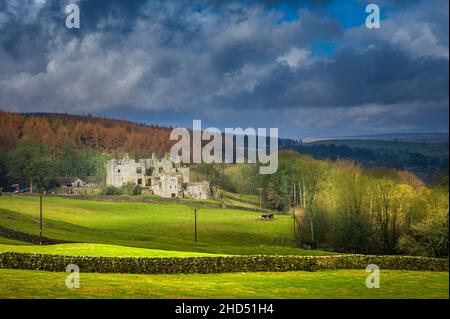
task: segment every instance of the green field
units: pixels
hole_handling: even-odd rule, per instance
[[[274,221],[262,221],[258,212],[218,208],[213,205],[203,206],[198,211],[198,243],[194,241],[194,203],[85,200],[45,196],[43,210],[43,235],[48,238],[71,241],[75,243],[39,246],[0,236],[0,252],[15,252],[78,256],[145,257],[180,257],[259,254],[308,255],[328,255],[333,253],[316,250],[304,250],[295,247],[292,237],[292,218],[286,215],[275,215]],[[381,289],[368,289],[365,285],[366,272],[362,270],[344,270],[305,272],[193,274],[175,275],[152,275],[81,273],[81,289],[68,289],[65,285],[66,273],[25,270],[0,269],[0,298],[448,298],[449,273],[416,271],[381,270]],[[0,200],[0,226],[20,232],[37,236],[39,232],[39,198],[31,196],[2,196]],[[226,198],[240,202],[239,195],[229,193]],[[254,202],[255,197],[248,197],[245,201]]]
[[[15,247],[17,245],[25,245],[30,244],[25,242],[0,236],[0,246],[7,245],[15,245],[11,247]]]
[[[224,198],[223,199],[225,205],[234,206],[240,206],[246,208],[255,209],[259,209],[259,197],[255,195],[241,194],[237,194],[229,192],[223,191],[221,191],[220,195]]]
[[[45,245],[41,246],[37,245],[12,245],[0,244],[0,252],[14,252],[25,253],[48,254],[55,255],[78,256],[99,256],[122,257],[189,257],[212,256],[221,256],[216,254],[201,253],[177,251],[162,250],[119,246],[115,245],[95,244],[82,243],[80,244],[67,244]]]
[[[257,273],[236,273],[205,275],[196,274],[180,275],[149,275],[80,273],[80,289],[68,289],[65,285],[67,273],[56,273],[40,271],[0,269],[0,298],[293,298],[374,298],[436,298],[449,299],[449,274],[436,272],[399,271],[385,270],[380,273],[380,289],[369,289],[364,285],[367,274],[364,270],[343,270],[311,272]]]
[[[295,247],[292,236],[292,218],[285,215],[276,215],[273,221],[260,221],[260,213],[241,210],[235,210],[212,207],[198,209],[198,243],[194,242],[194,211],[191,205],[163,202],[117,202],[69,199],[54,197],[45,197],[43,209],[43,236],[54,239],[67,240],[78,243],[94,243],[164,250],[221,254],[270,254],[323,255],[332,254],[328,252],[300,249]],[[0,225],[18,231],[35,235],[39,235],[39,198],[30,196],[2,196],[0,200]]]

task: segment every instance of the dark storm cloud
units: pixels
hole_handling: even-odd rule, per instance
[[[8,0],[0,3],[0,105],[8,110],[31,111],[88,112],[132,118],[130,112],[156,123],[158,115],[165,124],[170,124],[170,116],[174,113],[173,124],[189,123],[189,118],[200,117],[218,126],[233,126],[233,123],[272,126],[281,125],[286,135],[296,135],[299,130],[314,132],[338,132],[345,124],[349,130],[377,131],[392,127],[413,130],[439,129],[448,125],[448,121],[438,114],[448,113],[448,3],[444,1],[420,1],[405,6],[390,1],[388,14],[380,30],[368,30],[362,25],[345,30],[342,21],[327,12],[327,7],[337,1],[301,2],[248,1],[244,3],[224,1],[77,1],[81,10],[81,30],[69,30],[64,27],[66,1],[34,0]],[[333,50],[322,49],[333,45]]]
[[[449,82],[448,65],[448,60],[443,58],[433,59],[424,58],[412,63],[403,52],[388,48],[373,48],[361,53],[349,49],[339,52],[331,61],[325,60],[297,70],[292,70],[286,66],[280,66],[259,84],[254,90],[241,93],[230,98],[226,96],[218,98],[222,106],[231,105],[236,107],[259,108],[295,108],[299,105],[322,107],[348,107],[372,103],[387,105],[401,103],[428,102],[435,102],[446,101],[448,97],[447,87]]]

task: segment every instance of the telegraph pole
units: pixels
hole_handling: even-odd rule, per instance
[[[194,209],[194,231],[195,239],[195,243],[197,243],[197,209]]]
[[[262,210],[262,205],[261,196],[263,188],[259,188],[257,189],[259,192],[259,203],[260,213]]]
[[[42,207],[43,197],[44,196],[40,195],[40,245],[42,245],[42,230],[43,226],[42,219]]]
[[[294,170],[293,168],[291,173],[292,175],[292,181],[293,183],[292,188],[293,196],[291,199],[293,200],[292,207],[293,226],[293,238],[295,241],[296,237],[296,196],[296,187]]]
[[[294,241],[296,238],[296,205],[296,185],[294,182],[293,189],[293,193],[294,191],[293,198],[293,219]]]
[[[239,198],[242,199],[242,177],[243,176],[239,175],[239,183],[240,181],[239,186],[239,191],[240,195],[239,193]]]

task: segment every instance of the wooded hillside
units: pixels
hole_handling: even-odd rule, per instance
[[[41,143],[49,148],[54,158],[58,156],[66,145],[73,144],[79,149],[88,147],[101,152],[114,153],[128,152],[136,156],[147,156],[154,152],[160,156],[169,151],[173,142],[169,138],[171,128],[154,125],[137,124],[128,121],[97,117],[90,115],[77,115],[41,113],[23,114],[7,112],[0,109],[0,149],[9,150],[15,148],[18,142],[22,140],[33,140]]]

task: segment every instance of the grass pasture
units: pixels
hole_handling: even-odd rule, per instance
[[[115,202],[71,199],[52,197],[45,197],[43,206],[44,226],[43,236],[54,239],[67,240],[78,243],[94,243],[163,250],[237,255],[256,254],[309,255],[327,255],[332,253],[320,251],[298,249],[293,245],[292,219],[285,215],[276,215],[274,221],[261,221],[259,213],[240,210],[224,209],[215,207],[201,208],[198,212],[198,243],[194,242],[194,213],[192,205],[164,202]],[[0,225],[18,231],[35,235],[39,235],[39,198],[30,196],[2,196],[0,200]]]
[[[56,255],[79,256],[94,256],[117,257],[190,257],[213,256],[220,256],[215,254],[188,252],[151,249],[102,244],[76,243],[78,244],[67,244],[45,245],[41,246],[37,245],[12,245],[0,244],[0,252],[13,252],[24,253],[45,254]]]
[[[16,247],[18,245],[26,245],[30,244],[22,241],[21,241],[0,236],[0,246],[4,246],[13,245],[12,247]]]
[[[204,206],[198,210],[198,243],[194,242],[194,203],[119,201],[100,201],[50,197],[44,197],[43,235],[49,238],[71,241],[75,243],[39,246],[0,236],[0,252],[15,252],[75,256],[146,257],[187,257],[229,255],[330,255],[334,253],[315,250],[304,250],[294,247],[292,236],[292,218],[286,215],[275,215],[274,221],[261,221],[257,212]],[[80,289],[68,289],[65,285],[67,273],[32,270],[0,269],[0,298],[250,298],[449,298],[449,274],[442,272],[381,270],[381,289],[369,289],[364,285],[367,274],[364,270],[340,270],[308,272],[301,271],[200,274],[151,275],[109,273],[80,273]],[[0,201],[0,226],[24,233],[39,235],[39,198],[31,196],[1,196]],[[228,199],[241,200],[230,193]],[[255,197],[246,199],[250,203],[255,201]]]
[[[38,271],[0,269],[0,298],[177,298],[287,298],[291,299],[302,298],[309,298],[313,299],[324,298],[334,299],[340,298],[378,299],[383,298],[397,299],[406,298],[422,298],[429,299],[433,298],[448,299],[449,295],[449,274],[440,272],[401,271],[397,270],[385,270],[381,272],[379,289],[369,289],[364,285],[367,274],[364,270],[343,270],[307,272],[261,273],[233,273],[206,275],[195,274],[179,275],[149,275],[80,273],[80,289],[69,289],[64,285],[68,273],[61,273]]]
[[[259,209],[259,198],[257,195],[239,194],[232,193],[224,191],[220,191],[225,205],[234,206],[240,206],[246,208],[255,209]]]

